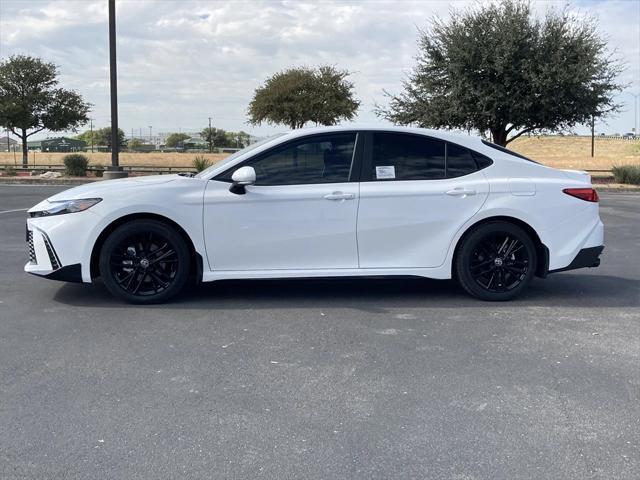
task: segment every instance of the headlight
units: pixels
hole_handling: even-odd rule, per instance
[[[67,200],[53,201],[49,201],[50,207],[43,210],[35,211],[30,213],[30,217],[37,217],[57,215],[84,211],[103,200],[100,198],[91,198],[87,199]]]

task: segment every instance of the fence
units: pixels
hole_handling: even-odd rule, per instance
[[[132,174],[167,174],[187,172],[195,172],[194,167],[176,166],[130,165],[120,167],[124,170]],[[0,169],[5,171],[11,169],[17,173],[46,172],[44,171],[65,172],[65,166],[61,165],[36,164],[25,167],[19,165],[6,164],[0,165]],[[86,168],[88,172],[94,172],[100,170],[104,171],[105,167],[99,168],[90,165]]]

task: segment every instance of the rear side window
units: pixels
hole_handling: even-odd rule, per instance
[[[432,180],[445,178],[445,142],[432,138],[395,133],[377,133],[373,135],[372,158],[373,162],[371,176],[372,180]]]
[[[447,149],[446,166],[447,178],[453,178],[467,175],[474,172],[478,169],[472,153],[468,149],[452,143],[447,143]]]

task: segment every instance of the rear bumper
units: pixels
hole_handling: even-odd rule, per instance
[[[570,264],[567,266],[562,268],[551,270],[547,273],[554,273],[582,268],[587,268],[598,267],[600,264],[600,259],[599,257],[605,247],[601,244],[600,246],[590,247],[581,249]]]

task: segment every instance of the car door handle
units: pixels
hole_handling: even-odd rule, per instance
[[[455,189],[447,191],[446,194],[450,196],[454,196],[463,197],[469,196],[476,195],[476,190],[472,190],[463,188],[455,188]]]
[[[327,200],[339,201],[340,200],[351,200],[355,198],[355,194],[351,193],[345,193],[337,191],[330,194],[325,195],[323,198]]]

